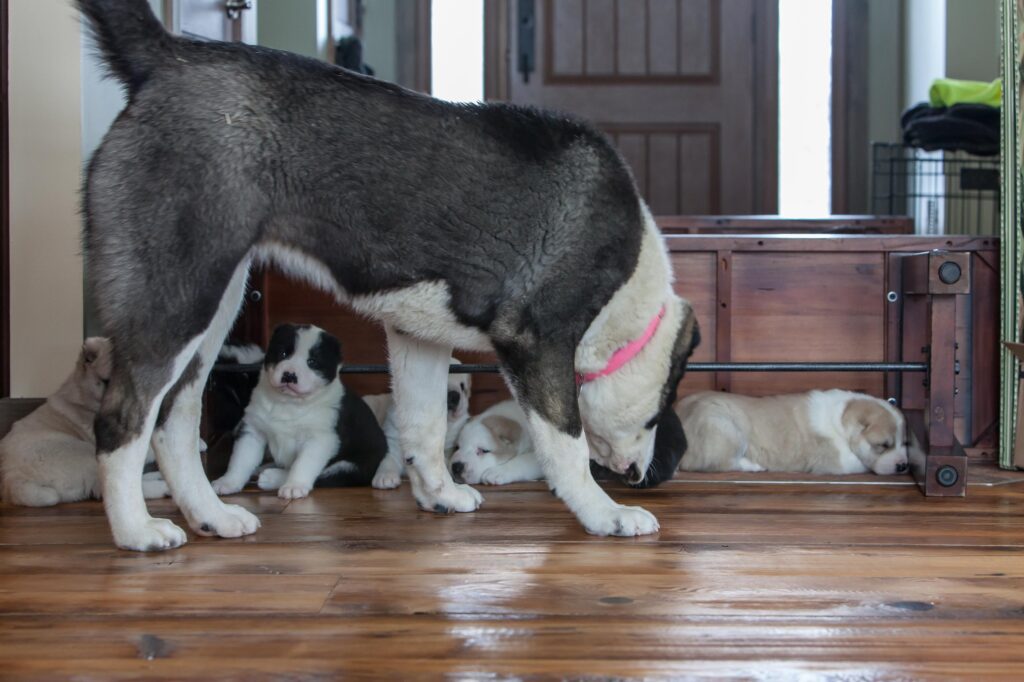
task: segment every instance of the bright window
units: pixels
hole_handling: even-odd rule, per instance
[[[484,0],[433,0],[431,23],[432,95],[442,99],[460,102],[473,102],[482,101],[484,96],[484,54],[483,50],[484,16]]]
[[[786,216],[803,217],[822,217],[831,214],[831,73],[832,69],[831,34],[832,17],[830,0],[779,0],[779,213]]]

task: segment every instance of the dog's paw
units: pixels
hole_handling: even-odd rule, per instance
[[[500,467],[493,467],[484,471],[480,476],[480,483],[486,485],[504,485],[516,482],[515,478],[502,471]]]
[[[443,486],[440,490],[426,492],[414,490],[414,495],[421,509],[428,511],[444,514],[455,512],[471,512],[477,510],[483,502],[483,498],[481,494],[469,485],[452,482]]]
[[[659,529],[659,524],[655,516],[643,508],[615,504],[598,509],[595,513],[580,515],[580,520],[587,532],[594,535],[605,536],[611,535],[629,537],[656,533]]]
[[[122,549],[145,552],[158,551],[180,547],[186,543],[187,537],[184,531],[169,520],[157,518],[150,518],[144,522],[114,533],[115,544]]]
[[[240,537],[254,533],[260,528],[261,524],[258,517],[242,507],[237,505],[221,503],[219,508],[202,515],[196,523],[192,524],[195,531],[201,535],[228,538]]]
[[[312,487],[302,484],[289,483],[281,486],[278,490],[278,496],[281,498],[290,500],[307,497]]]
[[[379,489],[393,489],[401,486],[401,473],[396,471],[382,471],[378,470],[372,481],[372,487]]]
[[[244,486],[244,482],[240,482],[230,479],[226,476],[216,479],[212,484],[213,490],[219,495],[230,495],[240,492]]]
[[[262,490],[267,491],[276,491],[284,485],[287,477],[287,471],[283,469],[274,467],[269,467],[260,472],[257,481],[257,487]]]

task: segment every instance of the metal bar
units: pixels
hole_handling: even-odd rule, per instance
[[[688,363],[687,371],[696,372],[785,372],[789,371],[810,372],[928,372],[929,363],[827,362],[818,363],[780,362],[744,363],[738,362],[706,363]],[[388,374],[387,364],[353,364],[342,366],[341,374]],[[498,365],[480,364],[451,365],[450,373],[465,374],[499,373]],[[248,372],[260,370],[262,364],[243,364],[225,363],[215,365],[215,370],[223,372]]]

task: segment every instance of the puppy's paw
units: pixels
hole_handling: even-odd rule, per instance
[[[658,521],[651,513],[640,507],[631,507],[612,503],[612,506],[603,506],[593,513],[585,514],[580,514],[579,518],[587,532],[595,535],[604,536],[610,535],[628,537],[651,534],[656,533],[659,529]]]
[[[307,497],[312,487],[302,484],[289,483],[281,486],[278,490],[278,497],[289,500]]]
[[[286,481],[287,475],[287,471],[283,469],[274,467],[270,467],[260,472],[257,482],[259,489],[266,491],[275,491],[282,487]]]
[[[244,486],[244,482],[238,482],[225,476],[215,480],[212,484],[213,490],[219,495],[230,495],[241,491]]]
[[[480,483],[486,485],[504,485],[516,482],[515,478],[502,471],[500,467],[493,467],[484,471],[480,476]]]
[[[145,552],[166,550],[179,547],[187,542],[187,537],[184,531],[169,520],[156,518],[150,518],[142,523],[114,532],[114,538],[115,544],[122,549]]]
[[[372,481],[372,487],[379,489],[393,489],[401,486],[401,473],[392,470],[384,471],[378,470]]]
[[[421,509],[443,514],[454,512],[472,512],[479,508],[483,501],[482,495],[472,487],[468,485],[451,482],[444,485],[437,491],[414,491],[414,495]]]
[[[237,505],[220,503],[220,507],[202,514],[197,522],[191,524],[196,532],[201,535],[228,538],[240,537],[254,533],[261,525],[258,517],[242,507]]]

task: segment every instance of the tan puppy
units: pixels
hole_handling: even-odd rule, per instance
[[[60,388],[32,413],[15,423],[10,432],[0,443],[0,478],[4,502],[24,506],[48,506],[101,496],[93,425],[111,370],[111,342],[106,338],[92,337],[85,340],[73,373]],[[168,494],[167,486],[158,472],[143,475],[143,491],[146,498],[158,498]],[[150,450],[146,461],[153,461],[153,454]]]
[[[457,481],[473,484],[500,485],[521,481],[543,480],[543,471],[534,451],[533,444],[528,432],[525,413],[515,400],[507,400],[493,406],[467,422],[460,433],[449,464],[450,470]]]
[[[703,392],[689,396],[675,405],[690,445],[678,468],[690,471],[762,471],[849,474],[871,471],[884,475],[906,472],[908,465],[904,418],[897,409],[885,401],[862,394],[838,389],[759,398],[716,392]]]

